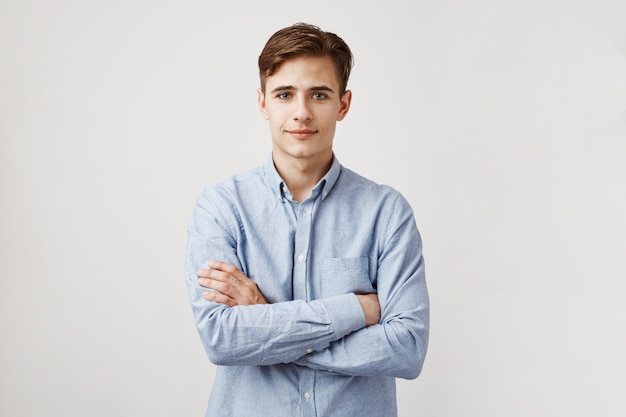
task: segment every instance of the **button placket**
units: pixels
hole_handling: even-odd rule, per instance
[[[308,300],[307,273],[307,260],[310,243],[311,221],[311,211],[312,201],[308,201],[300,204],[296,221],[297,227],[296,226],[295,246],[294,250],[295,255],[293,271],[293,278],[294,298]]]
[[[299,384],[303,407],[302,412],[302,417],[310,417],[317,416],[315,400],[315,387],[316,371],[304,367],[301,371]]]

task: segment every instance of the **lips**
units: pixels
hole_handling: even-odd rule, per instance
[[[289,130],[286,132],[293,134],[300,134],[304,135],[316,133],[316,130],[306,129],[298,129],[296,130]]]
[[[316,133],[317,133],[317,130],[309,129],[296,129],[292,130],[287,130],[287,133],[296,138],[303,139],[310,137]]]

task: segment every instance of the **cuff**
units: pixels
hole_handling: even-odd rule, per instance
[[[333,333],[332,340],[335,341],[340,339],[352,332],[365,327],[365,317],[361,306],[355,294],[350,293],[333,297],[323,300],[325,306],[331,321],[333,328]]]

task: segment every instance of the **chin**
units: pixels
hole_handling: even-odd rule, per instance
[[[309,158],[315,156],[318,152],[315,151],[307,148],[303,146],[299,147],[300,146],[297,146],[290,149],[282,149],[284,154],[294,158]]]
[[[305,144],[293,144],[293,146],[284,146],[275,148],[278,152],[289,158],[300,159],[325,158],[326,154],[327,155],[332,157],[332,147],[330,146],[321,148],[308,146]]]

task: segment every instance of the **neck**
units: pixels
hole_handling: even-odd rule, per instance
[[[313,161],[306,158],[298,159],[291,158],[283,159],[274,152],[273,157],[274,164],[279,174],[284,181],[291,192],[295,201],[301,202],[307,199],[311,194],[313,188],[329,170],[332,163],[332,154],[328,157],[321,161]]]

